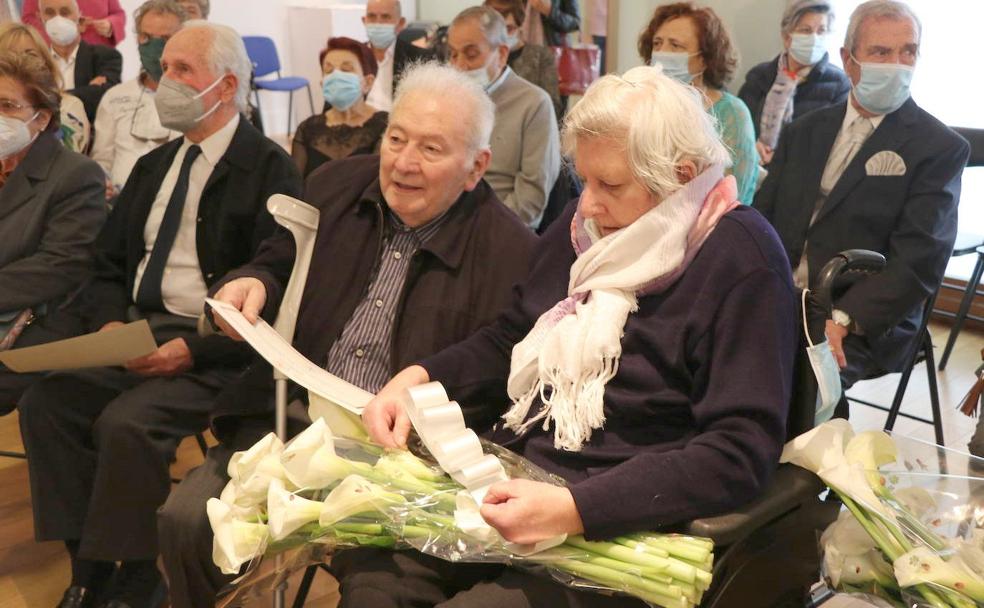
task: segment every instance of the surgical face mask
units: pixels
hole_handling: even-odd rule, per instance
[[[802,296],[803,300],[803,328],[808,340],[809,346],[806,350],[811,367],[817,380],[818,386],[815,413],[815,424],[818,425],[829,420],[833,415],[843,390],[840,375],[840,370],[828,341],[813,344],[807,325],[805,301],[808,293],[805,289]]]
[[[326,102],[336,109],[342,111],[349,110],[362,96],[362,79],[354,73],[341,71],[337,69],[323,78],[323,94]]]
[[[690,54],[683,52],[676,52],[654,51],[651,56],[651,65],[658,65],[662,67],[663,74],[685,84],[690,84],[697,75],[689,73],[689,58],[700,53]]]
[[[216,102],[210,109],[206,109],[202,97],[218,85],[224,77],[222,75],[200,93],[189,85],[176,82],[166,77],[161,78],[154,100],[161,124],[166,128],[184,133],[193,130],[199,123],[217,110],[221,104],[221,100]]]
[[[143,69],[151,79],[156,82],[160,81],[163,73],[163,69],[161,65],[161,58],[166,42],[165,38],[155,38],[151,37],[145,42],[138,45],[138,49],[141,65]]]
[[[370,24],[366,24],[367,35],[372,46],[378,49],[385,49],[392,45],[396,38],[395,24],[381,24],[374,23]]]
[[[77,23],[65,17],[58,15],[45,22],[45,29],[52,42],[60,46],[67,46],[75,42],[78,38],[80,34]]]
[[[0,159],[6,159],[22,151],[33,142],[37,135],[32,135],[28,126],[28,124],[38,116],[40,112],[36,112],[29,120],[25,121],[18,118],[2,115],[0,115]]]
[[[915,68],[907,65],[892,63],[885,64],[879,63],[860,63],[852,54],[851,58],[860,66],[861,74],[858,83],[853,86],[853,93],[855,98],[864,109],[876,115],[882,115],[892,113],[904,104],[910,95],[910,87]]]
[[[507,33],[506,42],[507,45],[510,50],[514,50],[519,43],[519,35],[515,34],[509,35]]]
[[[821,60],[826,52],[825,44],[827,39],[824,35],[794,33],[791,36],[791,41],[789,52],[794,59],[801,64],[810,66],[814,65]]]

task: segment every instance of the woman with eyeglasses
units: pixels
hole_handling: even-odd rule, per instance
[[[68,149],[84,154],[89,147],[91,136],[91,126],[82,101],[74,95],[64,92],[61,81],[60,73],[55,64],[48,47],[34,29],[23,24],[10,22],[0,25],[0,52],[8,51],[31,54],[41,59],[54,76],[58,83],[61,100],[59,138]]]
[[[774,59],[759,64],[750,69],[738,95],[747,105],[751,113],[757,136],[756,145],[763,164],[767,165],[771,160],[782,129],[789,122],[809,112],[845,101],[851,89],[850,81],[844,71],[829,63],[826,45],[834,17],[832,3],[828,0],[794,0],[787,5],[781,20],[783,51]]]
[[[18,332],[24,330],[14,344],[19,347],[63,337],[62,332],[47,324],[45,315],[59,308],[87,278],[91,271],[94,242],[106,217],[103,170],[95,162],[62,146],[58,139],[60,94],[54,75],[40,58],[30,53],[0,52],[0,339],[3,348],[9,348]],[[0,414],[12,406],[24,385],[15,381],[16,391],[5,381],[0,383]]]

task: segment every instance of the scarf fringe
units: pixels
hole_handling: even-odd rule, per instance
[[[543,430],[548,431],[552,420],[554,427],[554,445],[556,449],[575,452],[580,451],[584,443],[590,440],[593,430],[603,428],[605,420],[604,407],[605,386],[618,372],[618,356],[612,357],[605,356],[600,369],[580,378],[565,378],[559,369],[545,374],[546,380],[538,378],[532,387],[514,402],[513,407],[501,417],[505,420],[505,426],[520,435],[524,434],[533,426],[543,419]],[[540,397],[543,406],[535,416],[526,419],[536,397]]]

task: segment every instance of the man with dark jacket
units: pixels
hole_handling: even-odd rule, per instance
[[[841,382],[846,389],[870,374],[900,371],[917,346],[917,331],[926,302],[938,289],[955,240],[961,175],[970,151],[967,142],[917,105],[909,95],[909,85],[919,52],[921,25],[909,6],[896,0],[870,0],[853,12],[841,56],[853,86],[849,101],[810,114],[791,124],[783,133],[768,175],[753,204],[773,224],[785,247],[798,287],[814,287],[824,264],[842,250],[861,248],[883,253],[888,261],[882,272],[855,282],[834,297],[832,320],[827,320],[826,335],[841,369]],[[836,413],[847,416],[847,403],[843,398]]]
[[[426,49],[417,47],[399,37],[400,32],[406,27],[406,20],[402,15],[400,0],[368,0],[366,7],[366,13],[362,20],[366,28],[369,43],[378,64],[378,71],[372,87],[367,97],[367,103],[378,110],[387,111],[392,110],[394,93],[404,71],[411,63],[425,61],[433,57],[432,53]]]
[[[100,100],[106,92],[121,81],[122,55],[112,47],[87,43],[81,39],[80,16],[77,0],[39,0],[39,12],[47,35],[51,42],[53,59],[61,72],[64,90],[81,99],[90,122],[94,121]]]
[[[321,210],[310,273],[300,303],[294,341],[299,352],[337,376],[374,393],[401,367],[466,337],[495,318],[508,304],[511,288],[524,277],[535,237],[498,199],[482,178],[490,160],[489,141],[495,109],[480,87],[450,68],[430,64],[409,70],[400,87],[379,157],[356,157],[324,165],[307,180],[307,199]],[[229,580],[211,563],[212,537],[204,508],[208,498],[218,496],[228,480],[226,468],[233,451],[246,449],[272,429],[273,387],[270,366],[256,365],[218,398],[212,425],[221,445],[210,449],[204,465],[188,474],[160,511],[158,526],[173,608],[213,605],[216,592]],[[215,297],[240,308],[248,319],[262,316],[271,322],[279,309],[295,254],[291,235],[282,230],[266,241],[254,261],[224,278]]]
[[[97,596],[117,607],[157,606],[164,594],[163,583],[155,564],[158,552],[154,513],[170,491],[169,464],[181,439],[205,429],[215,394],[239,374],[252,355],[249,348],[221,336],[198,337],[195,325],[207,291],[227,272],[252,258],[260,242],[272,233],[275,224],[265,207],[268,197],[277,193],[298,196],[301,182],[288,156],[239,117],[246,99],[250,65],[242,40],[230,27],[206,24],[181,29],[165,46],[162,62],[165,68],[155,100],[162,124],[185,134],[139,159],[98,241],[95,278],[82,295],[82,316],[91,332],[106,330],[136,319],[147,319],[160,346],[152,354],[126,362],[125,366],[50,374],[27,389],[19,403],[21,430],[28,455],[37,540],[64,540],[72,559],[72,581],[60,607],[94,607]]]

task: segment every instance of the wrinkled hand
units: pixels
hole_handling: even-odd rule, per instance
[[[191,369],[193,364],[193,358],[191,352],[183,338],[175,338],[162,345],[154,352],[148,355],[130,360],[123,365],[130,371],[143,376],[171,376],[183,373]]]
[[[89,85],[96,86],[103,85],[107,83],[107,77],[100,75],[90,80]]]
[[[846,358],[843,347],[843,339],[849,334],[848,329],[828,319],[825,326],[825,333],[833,354],[837,362],[840,369],[844,369],[847,365]]]
[[[244,277],[228,282],[215,295],[215,299],[230,304],[240,311],[251,324],[256,322],[265,305],[267,296],[265,286],[260,280],[250,277]],[[213,317],[216,324],[223,333],[235,340],[242,341],[242,337],[218,315],[213,313]]]
[[[114,329],[122,326],[126,324],[121,321],[110,321],[103,325],[97,332],[101,332]]]
[[[760,141],[756,141],[755,145],[759,156],[761,165],[766,165],[770,163],[774,154],[774,149]]]
[[[402,370],[388,382],[365,408],[362,413],[362,419],[372,441],[386,448],[405,448],[411,425],[409,418],[399,400],[404,390],[430,381],[429,375],[423,367],[415,365]]]
[[[489,488],[480,510],[480,515],[508,541],[523,544],[535,543],[560,534],[579,534],[583,532],[583,524],[572,495],[569,489],[545,483],[522,479],[514,479],[494,484]]]

